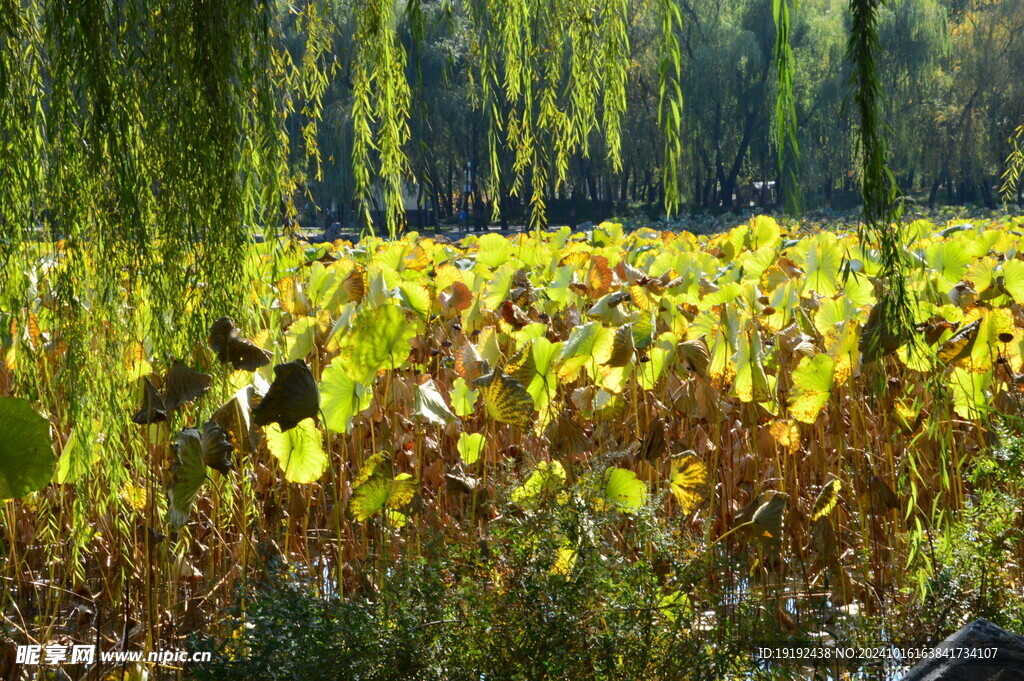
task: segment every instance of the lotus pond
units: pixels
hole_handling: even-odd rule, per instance
[[[752,661],[750,641],[935,642],[975,615],[1024,630],[1021,419],[1024,382],[1024,218],[1007,216],[938,223],[924,217],[905,225],[908,288],[915,298],[909,334],[891,329],[880,304],[887,292],[875,244],[861,240],[855,225],[789,222],[758,215],[719,234],[702,235],[606,222],[587,230],[470,235],[457,242],[425,235],[316,244],[284,239],[249,244],[237,273],[245,294],[215,309],[185,295],[174,314],[144,286],[90,283],[99,266],[60,243],[22,249],[23,303],[0,311],[0,491],[4,497],[0,558],[4,640],[88,642],[107,650],[203,647],[216,651],[209,666],[66,666],[70,678],[271,678],[303,678],[333,668],[339,678],[792,678]],[[65,290],[71,277],[78,295],[72,329]],[[858,670],[885,679],[893,665]]]

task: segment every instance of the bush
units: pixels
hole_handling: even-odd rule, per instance
[[[420,548],[421,559],[403,558],[378,578],[378,588],[345,599],[317,596],[308,578],[295,570],[269,566],[265,580],[245,588],[238,601],[246,605],[219,634],[193,638],[193,649],[215,650],[215,661],[192,670],[196,679],[354,679],[378,681],[420,679],[470,680],[585,679],[719,679],[751,667],[744,636],[728,630],[735,622],[754,622],[752,605],[740,605],[713,632],[695,625],[709,618],[689,596],[692,586],[700,580],[703,594],[709,593],[707,577],[715,566],[702,559],[680,559],[680,551],[689,541],[676,530],[665,527],[648,508],[629,516],[592,499],[593,478],[586,478],[556,498],[540,498],[528,512],[508,502],[502,509],[503,521],[492,523],[488,539],[475,545],[435,536]]]

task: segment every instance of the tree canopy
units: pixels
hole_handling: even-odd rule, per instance
[[[812,203],[831,202],[860,185],[858,129],[877,130],[902,186],[935,199],[993,202],[1014,131],[1024,118],[1024,97],[1016,74],[1024,63],[1024,7],[1006,0],[909,0],[893,3],[834,0],[719,2],[700,0],[605,0],[585,5],[566,0],[309,2],[60,2],[4,0],[2,78],[5,186],[13,188],[0,202],[9,244],[33,224],[73,237],[82,225],[111,218],[103,233],[146,242],[176,234],[218,244],[241,238],[240,224],[281,226],[296,199],[363,226],[403,224],[403,194],[438,218],[476,203],[498,218],[545,223],[552,201],[633,202],[677,209],[684,204],[724,208],[749,199],[763,201],[768,182],[780,181],[779,200],[810,194]],[[871,80],[878,93],[878,118],[862,126],[864,110],[851,102],[868,53],[875,55]],[[873,39],[846,44],[865,8],[871,8]],[[116,198],[116,211],[89,211],[97,207]]]

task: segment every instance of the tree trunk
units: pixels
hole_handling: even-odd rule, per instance
[[[981,196],[986,208],[992,210],[996,209],[996,203],[992,194],[988,179],[983,177],[978,184]]]
[[[936,176],[929,193],[928,204],[929,210],[934,210],[935,202],[938,190],[941,184],[941,176]]]
[[[453,201],[454,194],[453,179],[453,165],[451,159],[448,159],[448,166],[447,190],[446,205],[446,215],[450,217],[454,202]]]

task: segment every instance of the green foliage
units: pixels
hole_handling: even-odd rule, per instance
[[[53,474],[56,461],[51,445],[49,421],[33,410],[32,406],[27,400],[4,396],[0,400],[0,500],[22,497],[41,488],[49,482]]]
[[[303,678],[405,680],[501,678],[516,681],[546,677],[596,679],[647,678],[657,681],[691,677],[697,669],[709,680],[752,672],[755,664],[738,641],[771,631],[773,625],[757,618],[754,604],[734,604],[744,623],[714,632],[701,629],[698,598],[688,595],[713,566],[710,562],[684,563],[671,548],[677,539],[643,512],[631,516],[634,527],[629,547],[616,548],[608,541],[624,516],[612,506],[593,505],[592,484],[604,477],[599,469],[568,491],[569,504],[551,498],[538,504],[527,518],[494,524],[482,543],[427,540],[421,558],[405,554],[390,567],[378,593],[351,593],[340,599],[332,586],[300,569],[269,562],[265,577],[238,594],[239,609],[216,630],[190,637],[189,649],[214,650],[214,661],[192,668],[196,679]],[[559,569],[560,548],[576,546],[572,569]]]
[[[372,383],[378,372],[386,369],[391,370],[401,367],[407,359],[411,348],[410,339],[417,333],[417,325],[408,320],[399,306],[386,304],[373,307],[365,307],[356,314],[350,331],[344,336],[342,354],[345,359],[346,370],[351,377],[364,384]]]
[[[1021,186],[1021,179],[1024,174],[1024,147],[1021,143],[1024,138],[1024,125],[1020,125],[1010,139],[1011,150],[1005,161],[1006,167],[1002,176],[1003,181],[1001,192],[1008,201],[1013,195]]]
[[[290,92],[305,71],[321,68],[313,47],[301,67],[288,61],[279,39],[283,19],[273,2],[177,4],[173,2],[75,3],[36,1],[3,3],[0,14],[0,182],[6,187],[0,200],[0,313],[4,325],[28,322],[19,312],[26,299],[60,302],[49,331],[61,358],[60,384],[47,385],[30,371],[19,375],[19,387],[29,393],[63,391],[68,403],[58,416],[63,425],[79,423],[79,453],[84,461],[92,458],[97,410],[116,404],[127,376],[109,363],[144,334],[150,337],[150,350],[163,357],[185,355],[205,333],[210,321],[229,311],[248,323],[247,276],[240,275],[256,232],[275,233],[289,215],[293,178],[281,137],[282,121],[296,107]],[[313,142],[321,90],[308,76],[302,111]],[[51,253],[50,278],[42,291],[32,284],[27,266],[43,249]],[[314,1],[295,9],[294,15],[308,21],[310,44],[323,37],[312,26],[320,4]],[[123,306],[122,292],[131,290],[136,300]]]
[[[1007,587],[1010,567],[1020,560],[1023,536],[1020,530],[1022,470],[1024,466],[1024,439],[1015,433],[1016,426],[1009,422],[994,426],[995,447],[972,462],[968,475],[973,492],[966,505],[933,541],[928,560],[926,595],[923,599],[906,604],[898,614],[909,636],[929,635],[925,632],[951,632],[970,619],[983,617],[1011,630],[1018,631],[1024,628],[1024,602],[1019,591]]]
[[[851,22],[846,57],[851,68],[849,85],[859,118],[858,136],[861,159],[861,183],[862,209],[866,231],[876,239],[879,249],[879,258],[886,290],[880,303],[885,306],[886,316],[893,333],[902,337],[913,324],[913,297],[906,284],[904,238],[900,218],[903,212],[898,184],[888,165],[888,148],[882,116],[883,83],[876,67],[881,49],[878,32],[880,10],[886,0],[850,0]],[[877,345],[879,341],[874,337],[869,339],[869,344]]]
[[[172,449],[174,459],[171,485],[168,490],[168,508],[167,519],[172,528],[180,528],[186,523],[194,500],[207,479],[207,467],[204,460],[200,433],[194,429],[187,429],[175,437]]]
[[[355,14],[355,32],[353,39],[357,47],[352,76],[353,93],[352,108],[353,142],[352,152],[356,194],[362,206],[364,226],[373,232],[373,224],[370,214],[372,183],[371,149],[378,152],[379,173],[384,182],[384,194],[389,232],[393,239],[404,223],[402,196],[402,182],[408,172],[408,163],[403,148],[410,136],[407,118],[410,111],[410,89],[405,75],[406,53],[396,33],[396,4],[387,0],[373,0],[360,5]]]
[[[679,207],[680,166],[682,153],[682,138],[683,96],[681,86],[681,49],[677,33],[682,27],[682,13],[678,4],[669,0],[661,0],[661,43],[658,73],[659,81],[658,112],[658,122],[665,132],[662,172],[662,182],[665,193],[666,210],[670,214]]]
[[[335,596],[317,597],[315,580],[271,563],[266,579],[250,585],[243,595],[248,606],[234,617],[235,636],[197,635],[190,640],[192,649],[216,651],[213,663],[197,665],[190,671],[193,679],[242,680],[270,677],[286,681],[309,679],[362,679],[378,681],[437,678],[432,657],[442,652],[437,643],[437,625],[446,619],[443,582],[433,571],[416,564],[404,567],[380,600],[344,602]]]
[[[272,424],[266,427],[267,446],[271,453],[277,460],[286,480],[297,483],[311,483],[317,481],[327,469],[329,459],[323,448],[322,436],[313,419],[307,418],[295,427],[283,432],[277,424]]]
[[[941,232],[926,220],[901,230],[899,190],[890,166],[971,182],[1001,159],[1008,111],[1019,102],[1020,3],[995,2],[983,12],[946,2],[853,0],[847,52],[858,125],[856,141],[836,104],[844,14],[826,1],[745,3],[483,1],[460,3],[85,2],[0,1],[0,391],[18,395],[15,419],[0,406],[0,432],[28,420],[32,439],[0,433],[0,497],[30,495],[4,505],[5,618],[30,612],[47,632],[82,585],[98,585],[95,640],[116,637],[109,612],[134,612],[149,643],[216,614],[228,581],[252,574],[253,535],[281,541],[289,561],[302,556],[331,593],[354,588],[351,620],[298,602],[267,616],[273,627],[225,631],[224,645],[266,645],[240,677],[315,676],[333,659],[340,678],[678,678],[696,668],[715,679],[740,670],[735,622],[715,622],[707,638],[698,615],[733,603],[725,589],[750,589],[759,609],[795,578],[829,586],[830,595],[892,603],[904,560],[925,595],[954,602],[977,582],[1017,613],[1014,541],[1018,483],[1001,462],[985,462],[984,436],[994,413],[1020,411],[1021,333],[1011,305],[1023,299],[1016,219],[1003,215]],[[541,227],[551,197],[593,192],[661,198],[674,213],[691,178],[709,203],[730,204],[736,181],[765,176],[772,59],[778,69],[775,125],[783,169],[802,135],[808,176],[862,183],[866,232],[803,240],[802,227],[760,220],[712,238],[608,223],[575,237],[568,231],[451,242],[425,238],[305,247],[299,240],[295,201],[343,165],[366,224],[379,207],[393,236],[402,225],[404,181],[413,175],[434,199],[472,157],[476,200],[522,198]],[[323,391],[327,444],[313,419],[285,432],[268,426],[264,447],[248,416],[271,371],[233,373],[204,347],[210,320],[229,314],[266,354],[306,360]],[[130,425],[140,381],[159,384],[174,355],[210,373],[210,399],[165,410],[166,424]],[[826,474],[842,476],[835,499],[808,529],[797,523]],[[738,533],[713,545],[716,528],[757,527],[772,538],[771,554]],[[490,364],[459,366],[450,347],[477,344]],[[983,536],[978,572],[952,545]],[[313,669],[290,660],[301,647],[336,646],[319,657]],[[606,453],[642,437],[648,459]],[[349,474],[364,452],[380,449],[390,458]],[[419,552],[420,539],[458,545],[451,554]],[[318,621],[303,632],[280,625],[282,614]],[[339,141],[321,155],[321,116]],[[885,106],[887,88],[907,101],[907,113]],[[481,480],[444,474],[460,460]],[[670,464],[681,439],[700,451]],[[495,548],[486,550],[461,533],[472,526]],[[974,462],[1002,472],[962,479]],[[709,485],[709,464],[737,484]],[[226,430],[196,428],[214,411]],[[55,475],[50,428],[62,455]],[[666,420],[658,448],[652,416]]]
[[[800,207],[799,146],[797,135],[797,115],[794,91],[794,78],[796,71],[794,64],[794,55],[791,43],[791,12],[789,0],[773,0],[773,14],[776,30],[776,38],[774,55],[777,73],[777,89],[775,115],[775,141],[778,151],[779,175],[783,182],[786,193],[786,204],[789,211],[793,213],[798,212]],[[797,1],[793,0],[793,9],[797,9]]]

